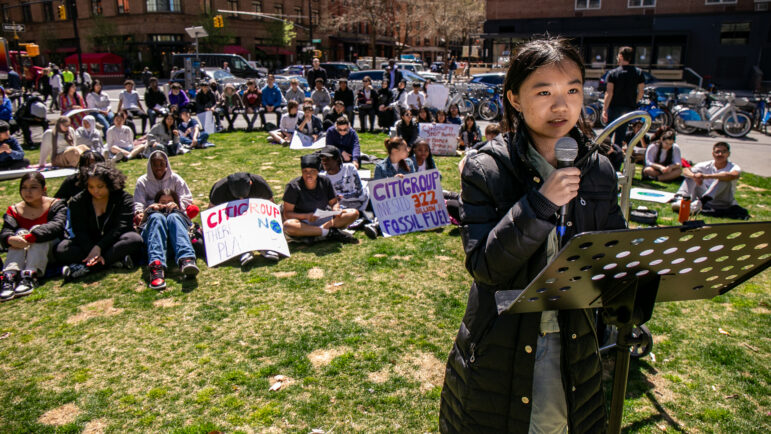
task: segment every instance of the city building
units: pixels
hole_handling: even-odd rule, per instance
[[[200,52],[210,51],[239,54],[248,60],[255,60],[272,69],[289,64],[309,62],[311,39],[318,41],[312,45],[324,52],[324,58],[335,60],[353,51],[364,49],[367,38],[364,28],[351,29],[348,33],[337,35],[332,41],[320,31],[322,17],[328,14],[331,0],[75,0],[78,18],[77,23],[82,52],[110,52],[123,56],[129,68],[135,72],[147,66],[157,73],[167,74],[171,67],[172,53],[195,51],[194,41],[185,32],[185,27],[204,26],[210,37],[200,39]],[[67,56],[75,52],[77,44],[74,33],[71,8],[65,6],[66,17],[61,17],[59,6],[73,1],[27,2],[20,0],[0,0],[4,12],[3,21],[24,24],[27,30],[19,36],[19,42],[36,42],[40,47],[41,55],[35,62],[39,64],[60,63]],[[283,22],[264,17],[218,12],[220,10],[254,12],[280,16],[295,23],[295,37],[287,45]],[[224,27],[214,28],[213,18],[222,14]],[[336,7],[343,7],[338,0]]]
[[[561,35],[572,38],[582,50],[589,78],[598,78],[605,70],[614,67],[618,48],[626,45],[634,47],[636,65],[663,79],[685,79],[696,82],[701,75],[704,85],[713,84],[720,88],[757,90],[771,82],[771,0],[543,0],[536,2],[501,0],[487,0],[487,19],[484,25],[484,58],[489,62],[505,62],[516,43],[537,34]]]

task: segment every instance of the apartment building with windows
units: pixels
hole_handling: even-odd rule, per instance
[[[597,78],[607,69],[613,67],[619,46],[632,46],[635,51],[635,64],[665,79],[695,79],[692,70],[704,78],[704,83],[714,83],[720,88],[745,89],[753,90],[768,85],[771,77],[771,0],[543,0],[536,2],[501,0],[487,0],[487,19],[484,26],[484,55],[488,62],[505,61],[515,44],[536,34],[561,35],[572,38],[582,50],[589,78]]]

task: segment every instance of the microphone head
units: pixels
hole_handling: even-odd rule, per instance
[[[557,142],[555,146],[555,156],[559,164],[564,167],[565,165],[572,166],[578,155],[578,144],[575,139],[568,137],[562,137]]]

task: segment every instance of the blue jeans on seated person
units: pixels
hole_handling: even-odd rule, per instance
[[[204,131],[200,131],[198,137],[198,144],[201,145],[207,142],[209,135],[209,134]],[[186,145],[191,145],[192,143],[192,139],[187,137],[181,136],[180,137],[180,143]]]
[[[103,126],[103,135],[106,140],[107,129],[108,130],[112,123],[114,118],[114,113],[108,112],[107,116],[97,112],[98,113],[92,113],[92,116],[96,119],[94,120]]]
[[[148,218],[146,226],[142,233],[142,237],[145,243],[147,249],[148,263],[158,260],[166,267],[167,247],[170,242],[175,257],[175,261],[178,265],[180,259],[185,258],[196,258],[195,253],[188,234],[188,223],[185,218],[177,213],[170,213],[168,216],[159,212],[150,214]]]

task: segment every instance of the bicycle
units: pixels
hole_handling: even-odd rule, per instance
[[[735,103],[735,95],[731,93],[721,93],[715,96],[702,92],[694,92],[681,96],[680,99],[693,108],[683,105],[674,106],[674,126],[677,131],[684,134],[692,134],[699,129],[710,131],[715,130],[721,130],[730,137],[739,138],[746,136],[752,128],[752,117],[747,113],[737,110]]]

